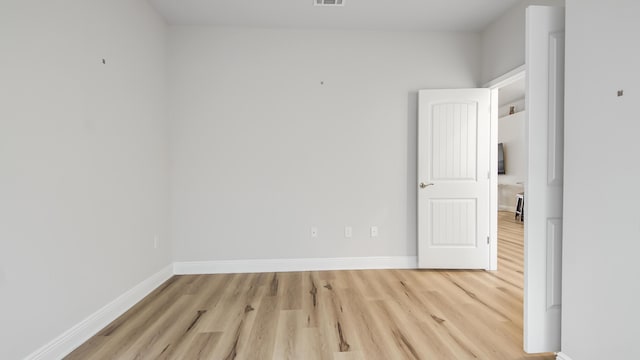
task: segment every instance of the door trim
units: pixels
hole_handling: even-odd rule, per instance
[[[518,80],[525,78],[526,74],[526,67],[523,63],[523,65],[519,66],[508,72],[486,83],[483,87],[491,89],[498,89],[502,87],[506,86]]]

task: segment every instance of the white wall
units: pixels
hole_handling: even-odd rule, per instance
[[[525,0],[510,9],[504,14],[487,27],[480,33],[481,45],[481,80],[483,84],[495,79],[520,66],[525,63],[525,11],[527,6],[532,5],[551,5],[560,6],[564,5],[564,0]]]
[[[170,263],[170,245],[168,241],[168,176],[165,95],[165,24],[143,0],[55,1],[4,0],[0,6],[0,187],[0,359],[22,358],[78,323],[86,317]],[[152,241],[157,233],[161,238],[160,248],[154,251]]]
[[[235,259],[303,258],[362,256],[414,256],[416,252],[416,154],[417,89],[472,87],[478,84],[478,35],[472,34],[401,32],[322,31],[173,27],[170,31],[170,86],[172,93],[172,219],[176,261]],[[379,225],[380,237],[369,238],[369,228],[373,225]],[[344,225],[353,226],[353,239],[344,239]],[[310,226],[319,227],[319,239],[310,239]]]
[[[508,115],[500,118],[498,125],[498,143],[503,143],[505,159],[505,175],[498,175],[498,204],[500,210],[515,211],[516,200],[515,195],[525,190],[522,184],[526,179],[526,163],[525,132],[525,112],[519,112],[512,115]]]
[[[640,252],[640,226],[639,216],[640,193],[634,188],[640,181],[638,158],[640,151],[638,109],[640,89],[640,49],[636,46],[640,25],[636,17],[640,12],[640,2],[633,0],[598,1],[594,0],[567,0],[566,97],[564,219],[562,351],[575,360],[614,359],[640,359],[640,348],[637,344],[638,335],[640,283],[637,263]],[[618,98],[616,94],[618,89],[624,89],[625,95]]]

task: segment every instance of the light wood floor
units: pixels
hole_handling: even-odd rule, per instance
[[[522,224],[513,220],[513,213],[500,213],[499,272],[468,271],[376,270],[181,276],[173,277],[138,304],[69,355],[66,359],[349,359],[492,359],[554,359],[553,355],[526,356],[522,350],[522,327],[523,263]]]

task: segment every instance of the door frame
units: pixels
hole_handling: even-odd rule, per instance
[[[488,270],[493,271],[498,270],[498,169],[497,164],[498,160],[497,147],[498,149],[499,93],[499,89],[513,83],[526,77],[526,67],[524,64],[487,83],[482,87],[490,89],[491,98],[490,101],[491,105],[490,114],[490,148],[490,170],[491,174],[490,183],[490,225],[489,223],[491,241],[489,251],[490,255],[489,266]]]

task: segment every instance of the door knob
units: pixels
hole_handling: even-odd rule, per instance
[[[427,188],[425,187],[436,185],[433,183],[426,183],[422,182],[419,185],[421,189]]]

